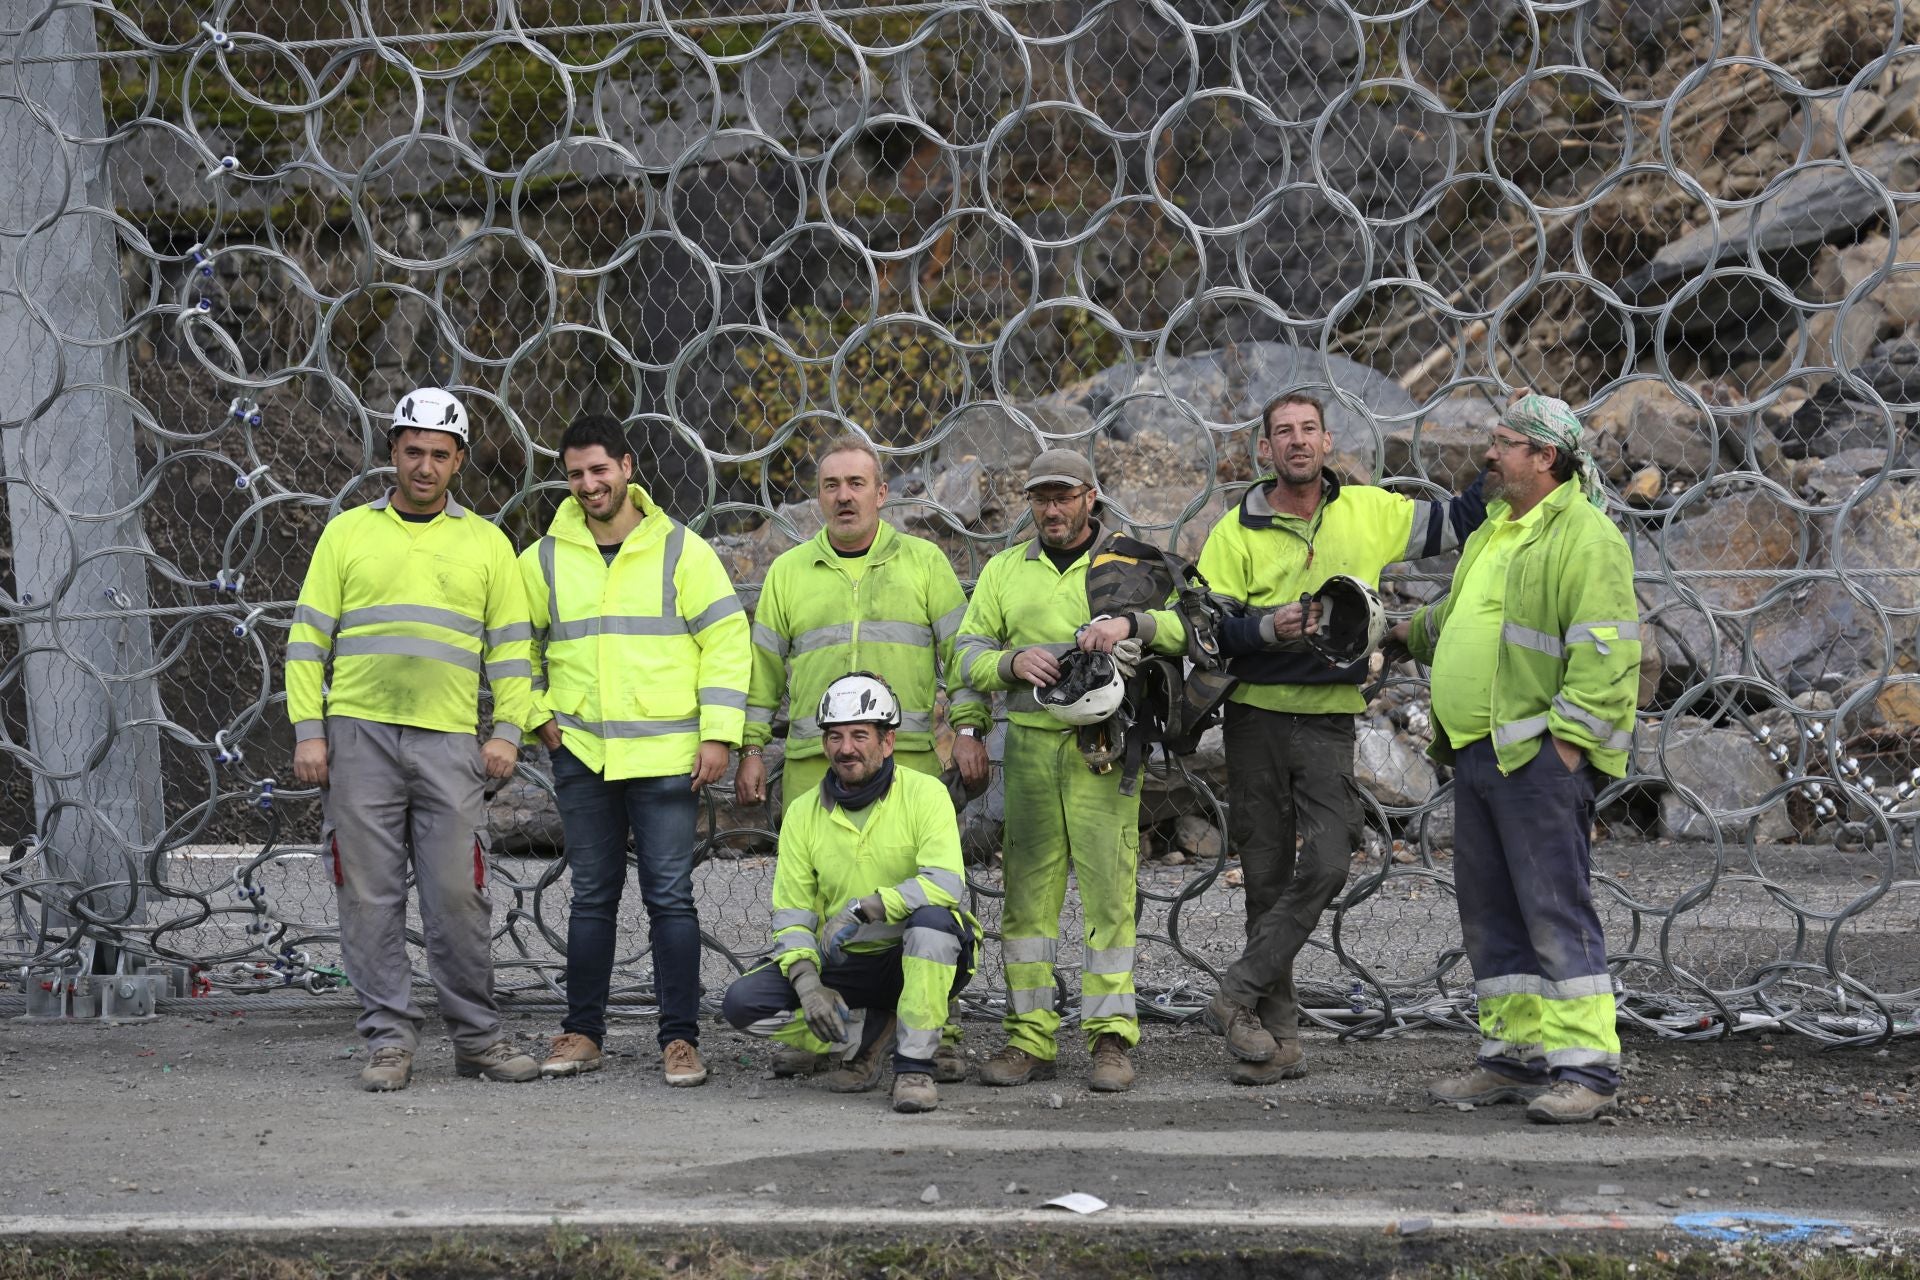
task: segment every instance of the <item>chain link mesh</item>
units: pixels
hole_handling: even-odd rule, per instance
[[[1920,732],[1920,508],[1909,429],[1920,402],[1920,85],[1920,57],[1893,2],[1069,0],[789,8],[556,0],[178,5],[12,6],[5,136],[60,156],[59,180],[21,184],[7,219],[14,364],[38,338],[36,373],[8,392],[0,495],[19,548],[29,509],[54,512],[52,590],[33,599],[20,558],[0,562],[1,960],[47,972],[92,938],[137,958],[194,963],[227,991],[333,990],[340,976],[314,796],[293,788],[278,658],[307,556],[325,519],[383,488],[383,418],[414,383],[454,387],[475,416],[475,448],[455,493],[526,545],[562,496],[551,446],[575,414],[609,412],[631,425],[650,490],[719,548],[749,604],[768,561],[819,527],[807,497],[813,449],[852,424],[894,465],[890,519],[945,546],[964,581],[1026,529],[1017,478],[1041,443],[1087,450],[1118,521],[1190,556],[1254,475],[1248,435],[1263,400],[1294,387],[1328,396],[1342,474],[1429,496],[1467,483],[1507,388],[1527,384],[1580,406],[1636,559],[1648,639],[1633,770],[1601,796],[1595,876],[1625,1015],[1669,1036],[1775,1024],[1828,1040],[1872,1042],[1916,1029],[1914,768]],[[1311,1017],[1356,1033],[1471,1022],[1471,987],[1450,892],[1450,792],[1419,752],[1433,732],[1422,673],[1398,672],[1372,702],[1360,736],[1368,840],[1301,973]],[[1217,741],[1147,779],[1139,975],[1156,1013],[1190,1013],[1243,938]],[[560,995],[568,885],[539,760],[494,804],[497,947],[503,989],[527,999]],[[710,993],[765,946],[773,830],[710,791],[697,876]],[[35,244],[93,234],[119,263],[119,312],[92,337],[59,329],[40,291],[60,286]],[[96,505],[75,508],[32,443],[71,426],[81,405],[128,422],[128,450]],[[110,811],[97,774],[115,744],[158,759],[163,824],[131,827]],[[70,767],[29,703],[140,692]],[[996,920],[998,790],[964,815],[978,914]],[[645,924],[629,891],[616,997],[646,999]],[[36,87],[55,72],[98,84],[98,113],[69,118]],[[1446,562],[1388,574],[1396,614],[1444,590]],[[114,665],[74,637],[132,629],[151,659]],[[112,563],[146,594],[101,588],[82,569]],[[1000,975],[990,946],[972,1000],[991,1007]]]

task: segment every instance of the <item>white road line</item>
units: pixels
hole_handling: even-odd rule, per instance
[[[1429,1210],[1353,1210],[1330,1205],[1287,1209],[1163,1210],[1116,1207],[1086,1218],[1060,1210],[801,1208],[769,1205],[735,1208],[684,1206],[571,1211],[477,1210],[410,1210],[404,1216],[367,1210],[297,1211],[270,1214],[125,1214],[0,1216],[0,1236],[140,1233],[250,1235],[447,1230],[542,1230],[558,1222],[579,1227],[685,1231],[706,1227],[953,1228],[1086,1225],[1235,1232],[1290,1230],[1381,1231],[1416,1218],[1425,1219],[1434,1233],[1500,1232],[1666,1232],[1674,1230],[1674,1214],[1530,1214],[1475,1212],[1437,1216]],[[1841,1219],[1812,1215],[1859,1232],[1887,1230],[1887,1224],[1856,1218]]]

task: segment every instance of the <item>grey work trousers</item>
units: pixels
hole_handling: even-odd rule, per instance
[[[1241,864],[1246,897],[1248,941],[1242,955],[1228,968],[1220,986],[1231,999],[1257,1010],[1263,1026],[1278,1039],[1299,1038],[1299,1017],[1293,970],[1296,957],[1312,935],[1323,911],[1344,888],[1359,833],[1352,778],[1356,729],[1353,715],[1278,713],[1238,703],[1228,703],[1223,734],[1228,773],[1230,839]]]
[[[490,947],[492,919],[484,841],[484,769],[477,737],[337,716],[328,718],[329,784],[325,793],[323,846],[336,887],[343,965],[363,1008],[357,1026],[370,1046],[416,1050],[424,1016],[413,996],[413,970],[407,947],[407,874],[410,863],[418,890],[427,963],[439,996],[439,1007],[457,1049],[472,1055],[500,1039]]]

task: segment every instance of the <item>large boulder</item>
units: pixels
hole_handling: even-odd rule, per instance
[[[1914,669],[1920,665],[1920,487],[1908,480],[1885,483],[1851,508],[1827,530],[1827,562],[1853,579],[1887,614],[1885,628],[1896,668]],[[1859,657],[1868,673],[1879,673],[1882,661],[1881,638],[1883,627],[1876,614],[1845,596],[1847,610],[1859,618],[1866,635]]]
[[[530,780],[517,771],[495,794],[486,807],[486,827],[491,851],[496,856],[562,856],[565,846],[564,834],[553,793],[547,784]],[[544,777],[551,776],[544,749],[535,744],[524,752],[526,763]]]
[[[1489,438],[1502,413],[1498,402],[1481,395],[1451,397],[1437,402],[1411,424],[1393,427],[1384,437],[1384,474],[1390,476],[1422,476],[1456,493],[1469,486],[1482,468]]]
[[[1439,788],[1434,768],[1419,748],[1411,744],[1391,728],[1364,720],[1357,730],[1354,763],[1355,781],[1383,806],[1409,808],[1425,804]]]
[[[1789,649],[1806,654],[1832,635],[1829,618],[1803,613],[1784,595],[1761,607],[1779,583],[1769,578],[1694,576],[1708,570],[1774,570],[1795,568],[1811,548],[1812,533],[1786,502],[1764,489],[1728,494],[1679,520],[1647,524],[1644,536],[1635,538],[1634,556],[1641,610],[1666,672],[1687,682],[1710,670],[1723,672],[1743,669],[1743,624],[1727,625],[1728,614],[1750,619],[1744,625],[1757,627],[1763,619],[1807,634],[1776,634],[1775,652]],[[1806,687],[1808,673],[1802,673],[1795,693]],[[1668,579],[1668,570],[1687,576]],[[1697,598],[1712,615],[1693,602]]]
[[[1715,265],[1744,259],[1755,250],[1765,258],[1795,250],[1809,257],[1824,244],[1850,242],[1858,228],[1882,216],[1886,208],[1885,189],[1911,190],[1920,176],[1920,142],[1896,137],[1851,152],[1853,165],[1879,182],[1864,182],[1846,167],[1832,166],[1799,170],[1763,201],[1720,218],[1717,229],[1708,224],[1663,245],[1651,263],[1622,280],[1617,291],[1628,301],[1640,302]]]
[[[1174,769],[1151,769],[1143,771],[1141,782],[1141,826],[1157,826],[1188,814],[1211,815],[1212,807],[1193,784],[1204,786],[1224,804],[1226,796],[1226,764],[1223,731],[1217,726],[1204,733],[1195,752],[1181,759],[1187,774]]]
[[[1657,467],[1668,477],[1684,477],[1688,482],[1708,475],[1716,455],[1716,433],[1713,419],[1696,404],[1680,398],[1663,381],[1643,380],[1620,385],[1596,402],[1586,414],[1587,444],[1605,473],[1616,483],[1648,464]]]
[[[1675,785],[1687,788],[1707,808],[1705,813],[1669,789],[1660,799],[1660,829],[1663,836],[1683,840],[1712,840],[1717,828],[1722,838],[1737,841],[1744,837],[1748,819],[1732,820],[1724,815],[1755,805],[1767,792],[1783,783],[1783,775],[1751,733],[1741,729],[1710,728],[1690,719],[1675,725],[1667,740],[1664,761],[1666,777]],[[1762,843],[1778,843],[1796,835],[1783,799],[1769,806],[1759,817],[1755,838]],[[1661,761],[1656,750],[1657,732],[1640,734],[1642,757],[1637,767],[1653,773],[1660,773]]]

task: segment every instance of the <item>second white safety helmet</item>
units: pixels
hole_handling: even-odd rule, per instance
[[[394,413],[392,429],[396,431],[411,428],[446,432],[456,437],[463,449],[469,444],[470,429],[467,412],[457,397],[441,388],[423,387],[410,392],[401,398]]]
[[[1121,706],[1125,696],[1125,682],[1110,654],[1072,649],[1059,658],[1060,679],[1037,692],[1037,699],[1042,708],[1062,723],[1077,726],[1097,724],[1111,717]]]
[[[839,677],[829,684],[820,701],[816,719],[819,728],[823,730],[838,725],[869,723],[897,731],[901,723],[901,714],[897,698],[885,681],[872,673],[861,671]]]

